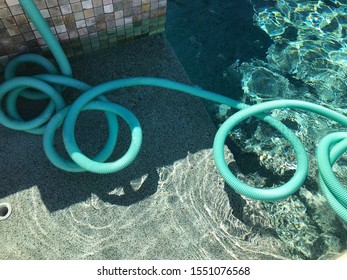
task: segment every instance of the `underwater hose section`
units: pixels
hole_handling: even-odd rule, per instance
[[[0,85],[0,101],[5,110],[0,109],[0,123],[8,128],[24,131],[35,134],[43,134],[44,151],[52,164],[61,169],[71,172],[80,172],[87,171],[102,174],[116,172],[128,166],[136,157],[141,147],[142,141],[142,130],[139,122],[134,114],[122,106],[109,102],[104,95],[109,92],[120,88],[137,86],[154,86],[179,91],[215,102],[228,105],[239,111],[227,119],[218,130],[215,137],[213,147],[214,161],[221,175],[229,186],[239,193],[253,199],[265,201],[274,201],[287,198],[302,186],[308,174],[309,162],[308,157],[303,145],[296,135],[280,121],[266,113],[272,110],[283,108],[292,108],[310,111],[333,120],[342,125],[347,127],[347,117],[339,113],[319,105],[299,100],[279,100],[266,102],[250,106],[243,103],[215,93],[161,78],[129,78],[110,81],[93,87],[72,77],[72,72],[69,62],[60,45],[32,0],[19,0],[20,4],[39,32],[51,51],[59,67],[59,70],[47,58],[34,54],[23,54],[10,61],[5,69],[5,82]],[[229,169],[224,156],[224,144],[227,136],[234,127],[251,116],[256,117],[274,127],[293,147],[297,160],[297,167],[293,176],[288,182],[281,186],[273,188],[255,188],[240,181]],[[332,171],[332,165],[347,149],[347,132],[337,132],[328,135],[322,139],[317,148],[317,157],[319,173],[319,181],[322,192],[332,208],[343,221],[347,222],[347,190],[339,181]],[[97,110],[104,111],[107,119],[109,134],[106,143],[101,151],[92,159],[83,154],[76,143],[74,132],[76,121],[80,113],[85,110]],[[16,103],[19,96],[33,100],[50,98],[50,102],[40,115],[31,120],[25,121],[21,118],[16,108]],[[116,145],[118,130],[117,116],[123,118],[129,126],[131,131],[131,143],[126,153],[120,158],[112,162],[105,162],[111,155]],[[48,74],[42,74],[30,77],[16,77],[16,70],[20,64],[27,63],[36,63],[46,70]],[[55,132],[62,124],[63,142],[71,160],[63,159],[56,151],[53,144]],[[71,104],[67,107],[61,93],[68,88],[78,89],[82,94]]]

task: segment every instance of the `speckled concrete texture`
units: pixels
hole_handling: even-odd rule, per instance
[[[138,157],[129,167],[115,174],[102,175],[87,173],[67,173],[56,168],[47,160],[42,147],[42,137],[15,131],[0,126],[0,202],[9,202],[12,207],[12,215],[0,223],[1,241],[0,259],[228,259],[281,259],[290,257],[278,239],[270,235],[261,237],[233,216],[223,182],[214,165],[211,148],[216,130],[199,99],[182,93],[150,87],[132,87],[108,94],[109,99],[128,108],[138,117],[143,129],[143,145]],[[94,85],[107,81],[126,77],[145,76],[162,77],[185,83],[190,82],[163,35],[138,40],[115,49],[104,50],[88,55],[71,59],[75,77]],[[99,151],[108,132],[103,114],[98,112],[83,112],[77,123],[76,136],[80,148],[89,156]],[[122,121],[119,142],[112,160],[121,156],[129,145],[129,131]],[[56,137],[57,150],[64,154],[60,131]],[[67,100],[73,100],[77,93],[65,93]],[[229,151],[228,162],[233,160]],[[32,110],[27,108],[27,114]]]

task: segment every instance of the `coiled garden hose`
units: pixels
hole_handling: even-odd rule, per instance
[[[70,65],[61,47],[49,28],[32,0],[19,0],[21,5],[46,42],[58,64],[60,71],[47,59],[37,55],[27,54],[19,56],[12,60],[5,69],[5,81],[0,87],[0,103],[6,96],[5,108],[6,114],[1,108],[0,113],[0,122],[6,127],[38,134],[43,134],[44,149],[47,156],[54,165],[66,171],[75,172],[88,171],[98,173],[109,173],[118,171],[126,167],[134,160],[140,149],[142,141],[142,132],[139,122],[131,112],[123,107],[109,102],[103,95],[107,92],[126,87],[139,86],[155,86],[183,92],[215,102],[228,105],[241,111],[236,113],[226,120],[218,130],[214,140],[213,149],[214,159],[217,167],[225,181],[239,193],[254,199],[266,201],[274,201],[286,198],[298,190],[304,182],[308,173],[308,157],[303,145],[293,132],[278,120],[265,113],[273,109],[288,108],[307,110],[329,118],[347,127],[347,117],[330,109],[312,103],[296,100],[282,100],[272,101],[250,106],[218,94],[165,79],[153,78],[134,78],[115,80],[92,87],[71,77],[72,73]],[[292,146],[297,158],[297,168],[295,174],[286,184],[273,188],[254,188],[240,181],[229,169],[225,160],[223,147],[229,132],[238,124],[252,115],[276,128]],[[347,132],[338,132],[326,136],[319,144],[317,151],[320,184],[322,192],[333,209],[341,219],[347,222],[347,191],[340,183],[332,171],[332,165],[347,149]],[[109,137],[103,149],[95,158],[91,159],[82,153],[76,144],[74,132],[76,121],[82,110],[100,110],[105,111],[109,127]],[[18,95],[31,99],[51,98],[50,103],[42,113],[34,119],[29,121],[23,121],[16,110],[16,103]],[[118,132],[118,124],[116,115],[122,117],[128,124],[131,130],[131,144],[124,156],[113,162],[105,162],[111,154],[115,146]],[[36,63],[45,69],[49,73],[30,77],[15,77],[17,66],[27,62]],[[55,131],[63,123],[63,139],[65,147],[72,160],[68,161],[60,157],[54,148],[53,144]],[[64,89],[71,87],[83,92],[70,106],[66,106],[61,94]]]

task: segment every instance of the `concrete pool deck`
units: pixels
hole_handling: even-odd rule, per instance
[[[272,236],[264,236],[255,240],[245,238],[252,230],[235,218],[224,190],[224,184],[214,165],[212,154],[213,141],[216,130],[200,99],[182,93],[151,87],[134,87],[121,90],[114,94],[108,94],[109,99],[130,109],[140,121],[143,131],[143,144],[139,155],[131,165],[118,173],[103,175],[87,173],[68,173],[54,167],[45,156],[42,145],[42,137],[11,130],[0,125],[0,149],[1,153],[0,174],[0,202],[10,203],[13,212],[9,218],[0,222],[1,242],[0,259],[229,259],[279,259],[290,258],[289,253],[283,250],[280,241]],[[111,50],[102,50],[95,53],[70,59],[75,77],[92,85],[120,78],[143,76],[159,77],[190,84],[189,80],[164,36],[154,36],[136,41]],[[81,115],[75,135],[83,151],[90,155],[100,150],[107,130],[102,113],[86,112]],[[113,158],[118,158],[129,145],[127,128],[121,123],[120,140]],[[64,153],[60,132],[56,134],[56,144],[58,151]],[[229,161],[233,160],[232,155],[227,151]]]

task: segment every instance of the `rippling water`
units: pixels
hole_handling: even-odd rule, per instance
[[[159,179],[158,190],[153,196],[130,206],[118,206],[103,202],[94,194],[84,202],[77,203],[65,209],[50,213],[42,202],[38,187],[34,186],[24,192],[11,195],[8,200],[14,207],[12,217],[3,224],[2,239],[4,246],[0,253],[0,259],[98,259],[102,258],[123,259],[248,259],[283,259],[291,257],[279,239],[272,235],[264,236],[260,231],[248,226],[235,217],[224,188],[224,184],[214,165],[211,150],[204,150],[194,154],[190,154],[184,159],[177,161],[172,165],[158,168]],[[134,188],[140,188],[146,176],[136,179],[132,184]],[[227,157],[228,162],[234,161],[230,153]],[[19,232],[18,225],[22,228]]]

